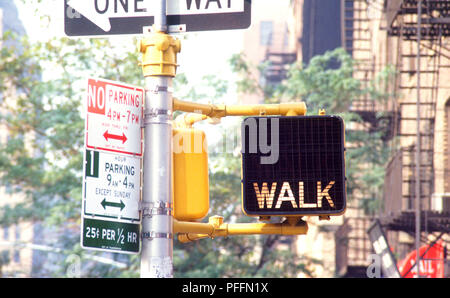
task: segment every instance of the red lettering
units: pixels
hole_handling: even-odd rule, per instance
[[[137,94],[135,100],[135,106],[138,107],[139,107],[140,99],[141,95],[140,97],[140,94]]]
[[[88,99],[87,97],[88,104],[88,112],[92,113],[105,114],[106,100],[106,83],[100,81],[96,81],[92,79],[88,79]]]

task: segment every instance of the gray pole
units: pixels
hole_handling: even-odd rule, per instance
[[[417,106],[416,125],[417,135],[415,160],[416,166],[415,171],[416,169],[415,178],[416,182],[415,189],[415,237],[416,255],[417,277],[420,278],[420,245],[421,223],[420,215],[421,213],[421,184],[420,180],[421,162],[421,141],[420,116],[421,109],[420,105],[421,101],[420,87],[421,68],[420,62],[421,52],[420,48],[421,36],[421,25],[422,5],[422,1],[420,0],[418,1],[417,26],[417,58],[416,56],[417,64],[417,97],[416,108]]]
[[[154,22],[155,30],[162,32],[166,32],[167,34],[167,26],[166,5],[166,0],[160,0],[158,1],[153,1],[151,5],[155,5],[155,11]]]
[[[143,189],[142,208],[142,237],[140,277],[159,278],[173,278],[173,246],[172,191],[171,179],[172,171],[172,96],[171,92],[172,76],[146,76],[145,81],[146,94],[145,99],[144,133]],[[155,18],[155,31],[167,32],[166,13],[166,0],[161,0],[154,3],[158,8]]]

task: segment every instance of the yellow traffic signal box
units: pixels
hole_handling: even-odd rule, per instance
[[[184,128],[173,128],[173,179],[174,201],[174,218],[181,221],[193,221],[202,219],[208,214],[209,208],[209,193],[208,160],[206,134],[201,130],[190,127]]]

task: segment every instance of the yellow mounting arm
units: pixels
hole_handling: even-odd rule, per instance
[[[182,222],[174,219],[173,228],[175,233],[179,233],[178,238],[180,242],[184,243],[199,239],[210,237],[213,238],[220,236],[226,237],[230,235],[243,235],[266,234],[295,235],[306,234],[308,230],[307,223],[297,217],[287,218],[283,223],[241,223],[231,224],[223,223],[223,217],[219,216],[211,216],[208,223],[190,222]]]
[[[287,217],[285,221],[281,223],[241,223],[231,224],[223,223],[223,217],[219,216],[212,216],[207,223],[173,220],[173,232],[178,234],[179,241],[184,243],[204,238],[214,238],[220,236],[226,237],[230,235],[278,234],[281,235],[297,235],[306,234],[308,229],[307,223],[299,217]],[[178,127],[191,127],[193,123],[206,119],[206,117],[218,119],[227,116],[260,116],[271,115],[294,116],[306,114],[306,106],[304,102],[272,104],[246,105],[218,105],[194,103],[173,99],[173,109],[196,114],[188,114],[177,117],[175,125]]]
[[[219,105],[195,103],[174,99],[173,100],[173,109],[181,111],[197,113],[205,115],[211,118],[221,118],[227,116],[248,116],[277,115],[288,116],[305,115],[307,110],[304,102],[285,103],[275,104],[266,104],[244,105]]]

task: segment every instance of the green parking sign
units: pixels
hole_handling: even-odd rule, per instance
[[[140,239],[139,234],[140,224],[133,224],[118,222],[94,219],[88,218],[84,218],[82,231],[83,235],[82,240],[82,245],[84,248],[88,248],[111,251],[126,253],[139,253],[139,245]]]

